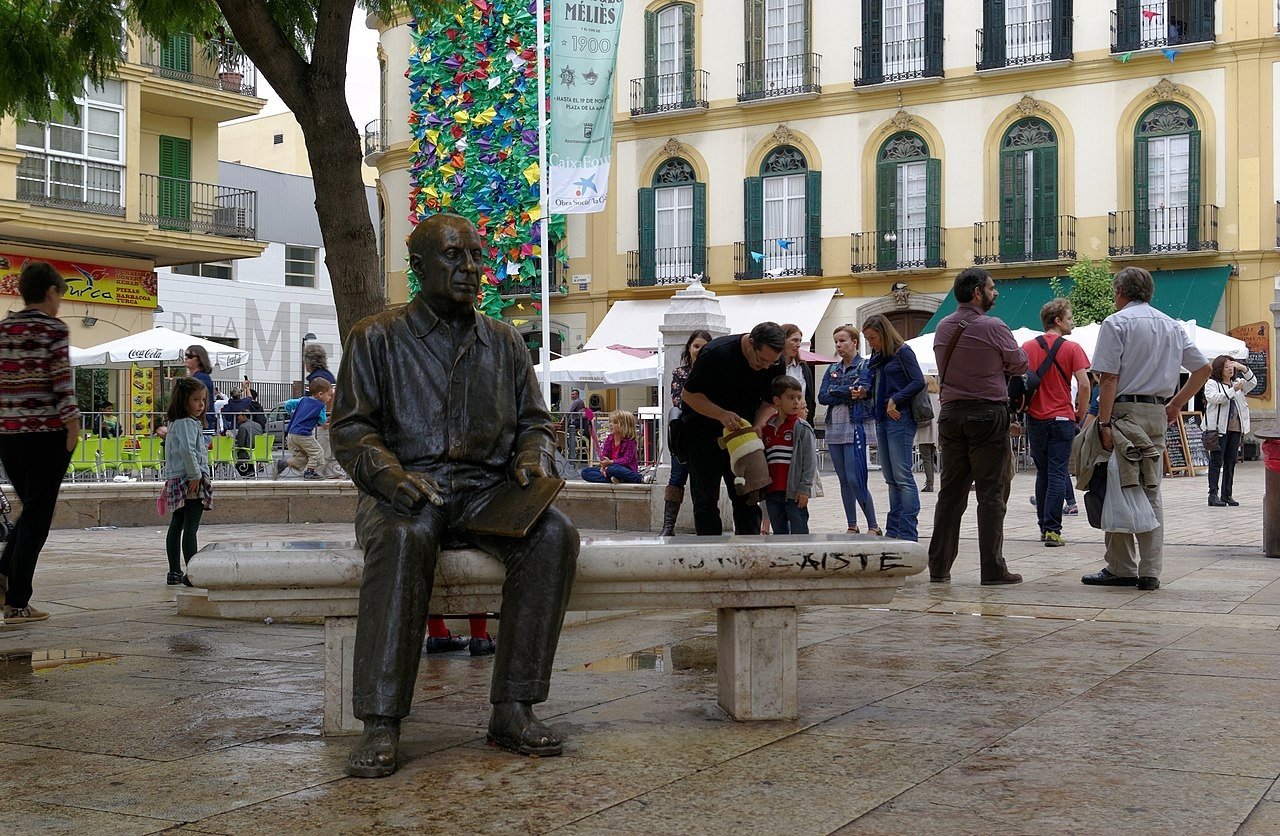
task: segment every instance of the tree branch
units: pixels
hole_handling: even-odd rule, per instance
[[[305,110],[311,97],[311,66],[299,52],[294,42],[282,28],[264,3],[253,0],[215,0],[231,28],[237,43],[260,71],[288,108],[296,113]]]

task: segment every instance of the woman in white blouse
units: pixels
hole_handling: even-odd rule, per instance
[[[1203,389],[1206,402],[1204,428],[1206,432],[1216,431],[1218,435],[1218,447],[1210,453],[1208,506],[1239,506],[1239,502],[1233,498],[1233,478],[1242,436],[1250,431],[1250,417],[1246,396],[1256,385],[1255,375],[1248,367],[1226,355],[1220,355],[1213,361],[1211,374]],[[1221,489],[1219,492],[1219,475],[1221,475]]]

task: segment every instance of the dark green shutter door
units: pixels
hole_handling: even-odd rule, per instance
[[[944,16],[943,11],[943,0],[925,0],[924,35],[925,54],[924,59],[924,76],[929,77],[942,77]]]
[[[749,177],[744,180],[745,247],[747,251],[745,255],[745,266],[748,277],[759,278],[763,276],[763,260],[757,261],[750,253],[763,253],[763,189],[761,177]]]
[[[1134,253],[1148,253],[1150,248],[1149,221],[1148,164],[1148,140],[1144,137],[1137,137],[1135,141],[1134,162],[1134,216],[1133,220],[1134,242]]]
[[[1191,18],[1185,42],[1211,41],[1215,39],[1214,0],[1192,0],[1191,11]]]
[[[979,69],[990,69],[1005,66],[1005,15],[1004,0],[983,0],[983,42],[981,60]]]
[[[190,230],[190,187],[191,165],[189,140],[161,135],[159,139],[159,185],[158,194],[160,227],[168,229]]]
[[[651,285],[655,283],[656,273],[656,258],[655,247],[656,213],[655,188],[643,187],[638,190],[639,244],[640,280],[641,285]]]
[[[1025,248],[1024,230],[1026,214],[1025,199],[1025,151],[1015,150],[1002,150],[1000,157],[1000,261],[1022,261]]]
[[[644,14],[645,36],[645,51],[644,56],[645,64],[643,84],[643,107],[646,112],[652,112],[657,107],[659,84],[657,77],[657,21],[655,12],[646,10]]]
[[[875,84],[883,81],[883,61],[882,0],[862,0],[862,55],[861,78],[854,80],[866,84]]]
[[[744,5],[746,16],[746,39],[744,50],[746,61],[743,78],[743,92],[747,98],[756,98],[764,93],[766,73],[764,69],[765,47],[765,0],[746,0]]]
[[[191,36],[187,34],[178,34],[170,37],[167,42],[161,43],[161,57],[160,66],[165,69],[186,73],[191,73]]]
[[[706,184],[701,182],[693,182],[692,187],[692,260],[692,274],[701,275],[704,282],[707,280],[705,276],[707,255],[706,208]]]
[[[1188,190],[1187,231],[1188,250],[1197,250],[1203,237],[1200,230],[1201,172],[1201,131],[1194,130],[1188,133]]]
[[[814,60],[811,56],[812,50],[812,0],[805,0],[803,12],[803,40],[802,44],[803,52],[803,83],[806,88],[818,82],[814,77]]]
[[[822,240],[821,207],[822,200],[821,187],[821,171],[810,171],[806,172],[806,259],[805,274],[809,276],[822,276],[821,244]]]
[[[1120,52],[1128,52],[1139,48],[1141,38],[1140,21],[1140,0],[1117,0],[1116,6],[1117,20],[1117,39],[1116,50]]]
[[[892,232],[900,234],[897,229],[897,164],[892,162],[879,162],[876,168],[876,192],[877,202],[876,227],[877,270],[893,270],[897,262],[897,242],[885,241],[887,233]]]
[[[933,267],[941,266],[941,237],[942,233],[940,208],[941,204],[941,163],[939,159],[930,158],[926,160],[926,266]]]
[[[694,29],[695,25],[694,6],[685,4],[681,7],[682,19],[682,84],[683,94],[682,101],[685,107],[690,107],[696,98],[695,83],[695,62],[694,58],[695,50]]]
[[[1059,250],[1058,241],[1057,172],[1058,164],[1056,145],[1035,149],[1033,156],[1033,213],[1032,246],[1034,260],[1047,260],[1056,258]]]
[[[1052,0],[1051,6],[1052,28],[1051,60],[1070,60],[1073,56],[1073,0]]]

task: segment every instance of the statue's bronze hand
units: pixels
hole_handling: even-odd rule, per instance
[[[444,505],[440,485],[425,473],[409,472],[396,468],[385,470],[374,480],[380,491],[387,499],[396,513],[407,516],[417,516],[430,503],[439,506]]]
[[[535,451],[528,451],[518,454],[512,466],[514,478],[521,487],[527,487],[532,477],[546,477],[547,473],[542,463],[541,454]]]

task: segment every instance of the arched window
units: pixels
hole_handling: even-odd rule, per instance
[[[762,162],[759,176],[746,178],[745,184],[746,218],[746,249],[752,254],[746,271],[751,278],[803,275],[821,276],[821,172],[810,170],[803,152],[793,146],[785,145],[772,149]]]
[[[1051,125],[1039,118],[1027,118],[1018,121],[1007,130],[1002,139],[999,158],[1000,172],[1000,253],[1002,261],[1049,260],[1058,258],[1058,168],[1057,137]]]
[[[940,160],[931,157],[928,146],[922,137],[912,132],[900,132],[886,139],[878,153],[876,167],[877,221],[877,263],[880,270],[941,266],[941,242],[940,203],[941,191]]]
[[[1193,114],[1185,106],[1165,100],[1148,109],[1138,121],[1135,139],[1134,170],[1134,250],[1139,253],[1195,250],[1203,238],[1200,230],[1201,208],[1201,134]]]
[[[658,10],[645,12],[645,63],[644,102],[645,112],[663,111],[690,106],[693,97],[694,49],[694,5],[686,3],[674,3]]]
[[[639,190],[640,255],[640,285],[666,284],[704,274],[706,269],[706,184],[698,182],[692,165],[682,158],[674,157],[663,162],[654,173],[650,186]]]

